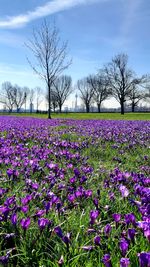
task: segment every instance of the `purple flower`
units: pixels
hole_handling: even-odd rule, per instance
[[[73,177],[69,179],[69,182],[73,184],[74,183],[76,182],[76,178],[74,177]]]
[[[74,202],[76,198],[75,194],[70,194],[68,195],[68,199],[72,204]]]
[[[119,190],[121,193],[122,197],[127,197],[129,195],[129,191],[125,185],[121,185],[119,186]]]
[[[30,222],[31,222],[29,217],[27,218],[20,219],[22,220],[20,222],[23,229],[23,230],[27,230],[28,226],[29,228]]]
[[[95,233],[97,231],[95,229],[91,228],[90,227],[87,231],[87,234]]]
[[[61,239],[63,236],[62,230],[60,226],[56,226],[54,229],[54,231]]]
[[[8,168],[7,173],[8,177],[10,178],[13,174],[13,170],[9,169]]]
[[[28,206],[23,206],[22,205],[21,210],[23,213],[27,213],[29,208]]]
[[[100,236],[96,236],[95,235],[94,240],[95,245],[99,246],[100,245],[101,237]]]
[[[129,245],[128,241],[124,238],[122,238],[119,243],[119,247],[121,251],[122,256],[125,256],[128,250]]]
[[[87,179],[86,176],[83,175],[80,179],[80,183],[84,183]]]
[[[99,202],[97,198],[94,198],[93,201],[94,204],[97,209],[98,209],[98,206]]]
[[[38,190],[39,186],[39,184],[37,183],[32,183],[32,189]]]
[[[150,227],[149,225],[149,229],[144,230],[144,235],[150,243]]]
[[[113,192],[110,192],[109,194],[109,198],[112,202],[115,198],[115,196]]]
[[[130,262],[129,258],[121,258],[120,263],[120,267],[128,267],[130,263]]]
[[[9,254],[6,254],[6,256],[1,256],[0,259],[0,263],[4,265],[7,265],[9,260]]]
[[[49,220],[46,218],[39,218],[38,221],[38,225],[41,231],[42,230],[46,227],[46,225],[50,224],[49,223]]]
[[[118,214],[116,213],[112,215],[114,220],[114,221],[118,223],[121,219],[121,214]]]
[[[134,226],[136,226],[136,219],[134,214],[132,213],[128,214],[126,214],[125,217],[125,221],[128,226],[130,223]]]
[[[106,267],[112,267],[111,259],[109,254],[105,254],[102,259],[102,261],[105,266]]]
[[[84,193],[85,197],[87,197],[87,198],[92,196],[92,190],[88,189],[90,190],[86,190]]]
[[[128,237],[134,244],[134,239],[136,231],[134,228],[129,228],[128,231]]]
[[[64,259],[63,255],[62,255],[59,260],[58,263],[59,266],[63,266],[64,262]]]
[[[150,252],[142,252],[138,254],[140,267],[150,267]]]
[[[91,210],[90,213],[90,224],[94,224],[95,222],[95,221],[99,215],[99,211],[97,210]]]
[[[122,185],[119,186],[119,190],[121,193],[122,197],[128,197],[129,193],[129,191],[126,186]]]
[[[35,216],[40,217],[45,213],[45,210],[38,210],[35,215]]]
[[[11,220],[12,224],[15,226],[17,223],[17,216],[15,212],[13,215],[12,213]]]
[[[70,240],[70,235],[71,237],[70,233],[68,233],[62,237],[63,242],[68,246],[71,241]]]
[[[7,219],[10,209],[6,206],[0,206],[0,215],[2,213],[4,215],[5,219]]]
[[[107,237],[110,233],[112,229],[111,225],[109,224],[108,224],[104,227],[104,232],[106,236],[107,234]]]
[[[21,199],[22,204],[25,205],[29,203],[32,198],[32,196],[31,195],[27,195],[26,197]]]
[[[80,173],[80,172],[78,168],[75,168],[74,171],[75,176],[78,177],[79,177]]]
[[[81,248],[87,251],[91,251],[96,247],[92,246],[88,245],[90,246],[82,246]]]

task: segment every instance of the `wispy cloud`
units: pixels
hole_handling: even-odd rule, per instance
[[[24,65],[20,64],[11,64],[1,63],[0,61],[0,85],[5,81],[9,81],[13,84],[17,84],[21,86],[27,86],[31,88],[33,87],[33,88],[37,86],[41,86],[41,88],[44,88],[45,86],[42,80],[32,71]]]
[[[6,45],[8,46],[17,48],[22,46],[22,48],[25,41],[25,38],[23,36],[19,35],[16,34],[9,31],[1,31],[0,38],[0,44]]]
[[[125,5],[125,14],[123,22],[121,29],[121,34],[125,37],[127,37],[133,28],[133,27],[136,23],[137,18],[139,17],[139,13],[138,11],[140,8],[140,6],[142,2],[142,0],[127,0],[125,3],[126,7]]]
[[[54,14],[58,12],[72,8],[79,5],[91,4],[97,2],[104,2],[108,0],[54,0],[52,1],[48,1],[45,5],[36,7],[35,9],[24,14],[22,14],[15,16],[10,16],[12,17],[7,16],[6,19],[2,20],[0,20],[0,28],[17,28],[25,26],[27,24],[32,21],[49,15]]]
[[[8,65],[5,63],[1,63],[0,66],[0,75],[2,74],[11,75],[9,74],[14,75],[20,76],[35,77],[35,76],[38,77],[31,71],[30,71],[23,66],[22,65],[8,64]]]

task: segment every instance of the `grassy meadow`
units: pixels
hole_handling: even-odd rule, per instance
[[[118,114],[91,114],[52,114],[52,120],[44,120],[48,115],[20,116],[0,116],[0,231],[0,266],[15,266],[20,267],[24,266],[47,267],[51,266],[78,267],[150,267],[150,177],[150,114],[126,114],[122,116]]]
[[[122,115],[119,113],[66,113],[62,112],[64,113],[52,113],[52,118],[56,119],[58,118],[69,119],[86,120],[90,119],[105,120],[150,120],[150,113],[126,113],[123,115]],[[11,115],[18,116],[28,117],[47,118],[48,115],[46,114],[41,114],[31,113],[33,114],[28,113],[26,114],[22,113],[16,114],[18,113],[12,113]],[[5,113],[3,114],[1,113],[0,115],[10,115]]]

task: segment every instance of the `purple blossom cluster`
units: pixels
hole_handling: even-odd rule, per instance
[[[24,266],[18,256],[22,247],[29,259],[35,259],[34,251],[38,251],[37,255],[51,255],[53,261],[62,266],[67,261],[77,257],[83,250],[91,255],[100,255],[102,266],[115,266],[119,263],[121,267],[131,266],[150,267],[150,179],[148,175],[150,174],[148,148],[150,144],[150,122],[138,121],[106,121],[91,120],[87,121],[67,120],[50,120],[27,118],[4,117],[0,116],[0,226],[1,230],[0,241],[1,252],[0,263],[4,265],[17,266]],[[86,153],[94,148],[100,150],[100,157],[109,146],[112,152],[112,169],[106,169],[103,159],[104,166],[95,169]],[[121,163],[125,153],[133,154],[136,149],[147,152],[139,163],[135,170],[123,170]],[[25,266],[31,266],[28,261]],[[36,256],[39,263],[40,258]]]

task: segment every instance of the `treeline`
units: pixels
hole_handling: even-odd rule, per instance
[[[128,67],[128,55],[122,53],[115,56],[112,61],[106,64],[100,69],[96,75],[90,75],[87,77],[77,81],[77,88],[80,92],[82,100],[86,108],[86,112],[89,112],[92,103],[96,103],[98,112],[102,111],[101,110],[101,106],[103,101],[111,97],[113,97],[119,102],[121,110],[121,114],[124,114],[124,108],[125,104],[131,106],[133,112],[135,111],[135,107],[139,104],[140,100],[149,101],[150,97],[150,75],[143,75],[140,77],[137,76],[133,70]]]
[[[26,111],[27,107],[27,105],[32,113],[33,103],[34,102],[36,102],[36,109],[38,112],[39,107],[43,100],[42,91],[43,90],[39,87],[35,87],[34,89],[30,89],[27,87],[22,87],[16,84],[14,85],[13,85],[9,82],[7,81],[2,84],[0,92],[0,103],[4,105],[3,106],[4,109],[9,111],[9,113],[10,113],[15,110],[15,111],[20,112],[20,111],[24,104],[24,110]]]
[[[94,74],[91,74],[77,81],[75,86],[72,85],[72,78],[67,75],[62,75],[63,72],[69,67],[73,60],[67,58],[67,42],[60,43],[59,31],[56,27],[56,25],[50,26],[48,24],[45,20],[40,28],[34,29],[33,36],[33,40],[30,40],[26,45],[34,56],[35,60],[34,64],[28,59],[30,65],[36,74],[37,74],[45,81],[46,87],[46,95],[41,88],[37,87],[33,89],[29,89],[28,87],[21,87],[17,85],[13,85],[9,82],[3,82],[0,92],[0,103],[2,103],[5,108],[11,112],[15,109],[18,113],[24,104],[26,109],[27,104],[30,105],[30,109],[32,113],[33,102],[36,103],[36,111],[38,112],[40,105],[43,101],[43,105],[47,101],[48,118],[51,118],[51,110],[61,112],[64,104],[70,95],[72,93],[79,92],[79,95],[86,109],[86,112],[90,112],[90,107],[96,103],[98,112],[101,112],[101,104],[107,99],[113,97],[120,103],[121,114],[124,114],[124,108],[125,104],[131,106],[133,113],[140,100],[150,101],[150,75],[146,74],[138,77],[132,69],[128,67],[128,56],[123,53],[116,55],[111,61],[100,68],[98,72]]]
[[[141,100],[149,101],[150,97],[150,79],[149,75],[144,75],[140,77],[136,76],[133,70],[127,67],[128,60],[128,56],[125,54],[118,54],[113,58],[111,62],[107,64],[102,68],[96,74],[90,75],[82,79],[78,80],[74,88],[72,85],[72,80],[71,76],[62,75],[56,79],[53,83],[51,87],[51,110],[56,111],[62,112],[62,108],[66,100],[67,100],[71,93],[79,92],[79,95],[86,109],[86,112],[90,112],[90,109],[93,104],[97,104],[97,111],[101,113],[101,106],[103,102],[113,96],[119,103],[121,108],[121,114],[124,114],[124,107],[125,103],[132,108],[133,113]],[[47,92],[44,96],[44,91],[39,87],[35,87],[34,89],[30,89],[27,87],[21,87],[17,85],[13,85],[9,82],[3,82],[0,92],[0,101],[9,112],[16,110],[18,113],[24,105],[24,109],[26,112],[26,106],[30,107],[30,112],[32,112],[33,102],[36,106],[36,112],[38,112],[40,104],[43,102],[44,106],[45,101],[49,102],[49,96]]]

